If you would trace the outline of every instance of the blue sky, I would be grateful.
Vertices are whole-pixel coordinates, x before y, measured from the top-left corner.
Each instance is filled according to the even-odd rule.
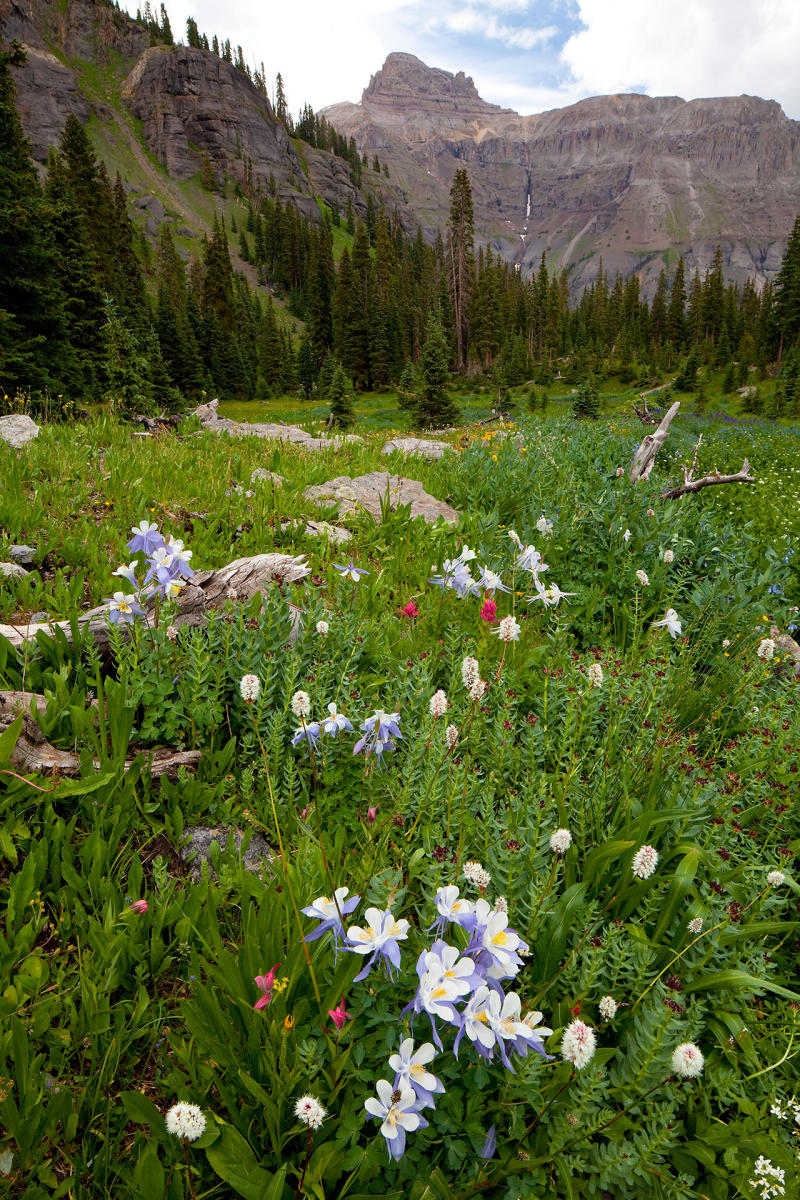
[[[693,97],[749,94],[777,100],[789,116],[800,120],[800,4],[795,0],[582,0],[316,0],[295,4],[228,0],[224,6],[213,0],[167,3],[175,35],[183,31],[190,12],[209,35],[215,32],[242,45],[251,64],[264,62],[268,79],[282,71],[291,110],[296,111],[307,101],[317,108],[342,100],[358,100],[365,85],[390,51],[412,52],[430,65],[471,74],[483,98],[527,114],[565,105],[587,96],[628,91]],[[134,12],[139,0],[122,0]]]

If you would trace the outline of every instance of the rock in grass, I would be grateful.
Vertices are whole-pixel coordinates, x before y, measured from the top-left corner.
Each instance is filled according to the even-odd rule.
[[[406,454],[419,455],[432,460],[439,460],[447,451],[452,450],[452,446],[448,443],[432,439],[427,439],[412,437],[397,437],[389,440],[382,448],[382,454],[386,455],[396,451]]]
[[[11,578],[27,578],[27,571],[20,565],[14,562],[4,562],[0,561],[0,576]]]
[[[39,428],[33,420],[27,414],[12,414],[0,417],[0,438],[14,448],[20,449],[38,436]]]
[[[459,514],[455,509],[427,493],[420,482],[385,472],[372,472],[355,478],[339,476],[324,483],[307,488],[304,494],[306,498],[319,505],[336,505],[340,516],[350,515],[362,508],[380,521],[382,508],[388,493],[389,506],[392,511],[400,506],[410,505],[410,517],[422,516],[428,523],[434,523],[441,518],[449,524],[456,524],[459,520]]]
[[[265,482],[270,481],[274,487],[282,486],[284,482],[284,478],[277,473],[269,471],[265,468],[255,468],[252,473],[250,483]]]
[[[337,435],[327,438],[315,437],[296,425],[287,425],[271,422],[236,422],[227,418],[219,418],[217,411],[219,401],[215,399],[194,410],[193,415],[197,416],[205,429],[215,433],[227,432],[234,437],[253,436],[268,440],[284,441],[299,445],[305,449],[311,450],[336,448],[344,443],[352,443],[363,444],[364,439],[354,434]]]
[[[212,847],[217,846],[221,854],[225,852],[229,844],[229,838],[236,854],[241,857],[242,866],[251,873],[258,874],[263,878],[270,876],[269,865],[274,857],[273,852],[263,835],[256,832],[251,835],[247,849],[242,853],[242,844],[246,835],[236,828],[189,826],[183,831],[188,840],[180,849],[180,857],[189,867],[190,876],[195,880],[201,879],[203,863],[209,862],[209,870],[212,878],[216,878],[216,873],[209,860],[213,852]]]
[[[27,567],[33,566],[35,560],[36,550],[32,547],[24,544],[22,545],[12,545],[9,552],[11,560],[22,566]]]

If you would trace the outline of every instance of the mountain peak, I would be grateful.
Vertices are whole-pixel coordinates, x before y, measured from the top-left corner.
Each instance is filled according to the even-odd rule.
[[[467,102],[470,107],[485,107],[492,110],[496,107],[482,100],[471,77],[467,76],[463,71],[453,74],[443,69],[431,67],[412,54],[393,52],[388,55],[382,68],[373,75],[363,93],[362,103],[369,104],[393,103],[409,100],[456,104]]]

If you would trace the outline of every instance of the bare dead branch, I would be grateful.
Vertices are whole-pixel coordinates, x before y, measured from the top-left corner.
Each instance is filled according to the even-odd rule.
[[[684,483],[661,494],[661,499],[674,499],[684,495],[696,492],[705,487],[723,484],[742,483],[752,484],[756,481],[750,474],[750,463],[745,459],[741,470],[735,473],[722,475],[718,472],[707,475],[696,480],[691,479]]]

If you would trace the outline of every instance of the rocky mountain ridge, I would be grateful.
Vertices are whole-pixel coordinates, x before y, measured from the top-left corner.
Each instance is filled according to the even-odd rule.
[[[388,163],[394,184],[430,232],[446,222],[450,184],[456,167],[467,165],[473,191],[476,234],[525,272],[535,268],[544,250],[551,265],[567,267],[574,290],[594,278],[601,258],[607,270],[639,273],[646,291],[653,291],[659,271],[683,254],[690,269],[706,269],[718,244],[722,246],[728,278],[743,280],[749,274],[763,280],[777,272],[795,215],[800,211],[800,124],[787,118],[777,103],[749,96],[696,100],[628,94],[592,98],[558,110],[527,116],[482,101],[470,78],[429,67],[410,54],[391,54],[364,90],[360,104],[331,105],[324,114],[343,133],[354,136],[360,148]]]

